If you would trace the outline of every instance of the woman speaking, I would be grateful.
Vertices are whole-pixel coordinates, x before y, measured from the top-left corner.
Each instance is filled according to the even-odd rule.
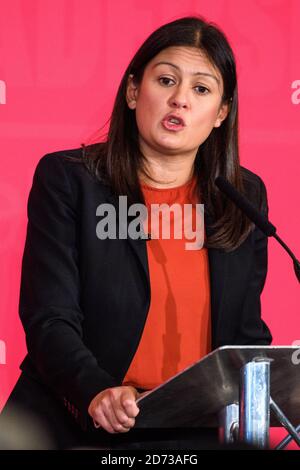
[[[198,17],[184,17],[164,25],[152,33],[139,48],[125,71],[115,99],[107,139],[99,143],[45,155],[38,163],[28,201],[28,227],[23,259],[19,313],[26,335],[28,353],[21,366],[22,373],[3,411],[3,418],[21,407],[39,420],[51,436],[57,449],[91,446],[111,446],[121,442],[142,447],[156,438],[155,448],[166,448],[171,439],[181,448],[195,448],[193,439],[198,441],[203,430],[140,430],[133,427],[139,410],[136,400],[141,394],[151,390],[218,347],[225,345],[268,345],[272,338],[261,316],[260,298],[267,272],[267,237],[217,189],[214,183],[216,176],[224,176],[265,215],[268,209],[265,185],[260,177],[240,165],[238,145],[238,98],[236,70],[234,56],[226,38],[219,28]],[[146,210],[164,206],[157,220],[166,221],[166,208],[191,206],[189,225],[198,227],[199,206],[203,207],[202,244],[187,250],[188,234],[173,235],[178,216],[171,210],[169,220],[170,236],[163,236],[148,223],[143,225],[140,237],[130,236],[119,204],[120,196],[126,197],[127,207],[142,203]],[[111,227],[105,234],[104,225]]]

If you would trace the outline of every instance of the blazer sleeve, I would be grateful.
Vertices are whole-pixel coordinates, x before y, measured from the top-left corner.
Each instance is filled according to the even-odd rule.
[[[251,273],[249,279],[247,291],[242,310],[241,319],[238,334],[237,343],[241,345],[269,345],[272,341],[272,337],[269,329],[261,317],[261,294],[264,287],[267,274],[268,258],[268,238],[260,229],[255,226],[252,236],[254,256],[253,255]],[[259,210],[266,216],[268,216],[268,204],[266,188],[261,178],[258,178],[259,182]]]
[[[87,408],[92,398],[103,389],[117,385],[117,380],[104,370],[83,342],[82,327],[84,315],[80,307],[80,277],[78,263],[77,232],[78,217],[68,176],[60,157],[48,153],[41,159],[36,168],[28,201],[28,218],[27,233],[22,263],[22,267],[19,312],[25,332],[29,357],[43,380],[65,404],[84,429],[88,419]]]

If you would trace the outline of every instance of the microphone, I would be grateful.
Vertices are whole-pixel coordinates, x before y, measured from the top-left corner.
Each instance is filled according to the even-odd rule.
[[[215,179],[215,183],[219,190],[227,196],[260,230],[268,237],[272,236],[277,240],[293,260],[294,268],[295,273],[299,283],[300,281],[300,263],[290,249],[276,233],[276,227],[258,210],[254,206],[245,196],[235,189],[233,185],[225,178],[221,176],[219,176]]]

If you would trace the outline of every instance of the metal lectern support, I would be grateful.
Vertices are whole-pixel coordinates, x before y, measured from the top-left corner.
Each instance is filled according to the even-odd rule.
[[[240,440],[248,444],[261,448],[269,448],[270,410],[270,362],[267,358],[262,360],[255,360],[244,365],[241,370],[240,381],[239,430],[239,436]]]
[[[281,410],[271,397],[270,398],[270,407],[273,412],[278,420],[282,425],[288,431],[290,436],[297,444],[300,448],[300,436],[298,435],[299,429],[299,427],[295,428]],[[280,443],[278,448],[279,449],[280,448]],[[284,440],[283,442],[285,442],[285,438]]]
[[[247,363],[240,369],[240,381],[239,404],[232,404],[225,407],[220,414],[220,440],[227,444],[235,442],[239,440],[253,446],[261,448],[268,448],[269,444],[270,408],[270,361],[267,359],[258,359]]]
[[[219,440],[226,444],[232,444],[238,440],[239,424],[239,404],[232,404],[225,407],[220,413],[219,417],[220,421],[219,432]]]

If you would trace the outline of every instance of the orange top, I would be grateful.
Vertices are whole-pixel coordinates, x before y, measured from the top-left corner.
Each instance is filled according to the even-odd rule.
[[[174,218],[171,211],[170,233],[172,238],[167,239],[161,237],[161,230],[159,239],[153,239],[153,227],[150,223],[152,239],[146,242],[150,277],[151,293],[150,307],[140,342],[129,368],[123,381],[123,385],[131,385],[138,388],[147,389],[152,389],[209,353],[211,348],[210,304],[209,270],[207,248],[186,249],[186,242],[192,242],[191,236],[185,238],[185,231],[181,239],[174,238]],[[142,184],[142,188],[149,215],[150,209],[150,204],[180,204],[195,203],[191,193],[196,180],[192,179],[185,184],[174,188],[155,188]],[[192,211],[194,229],[196,207],[194,205]]]

